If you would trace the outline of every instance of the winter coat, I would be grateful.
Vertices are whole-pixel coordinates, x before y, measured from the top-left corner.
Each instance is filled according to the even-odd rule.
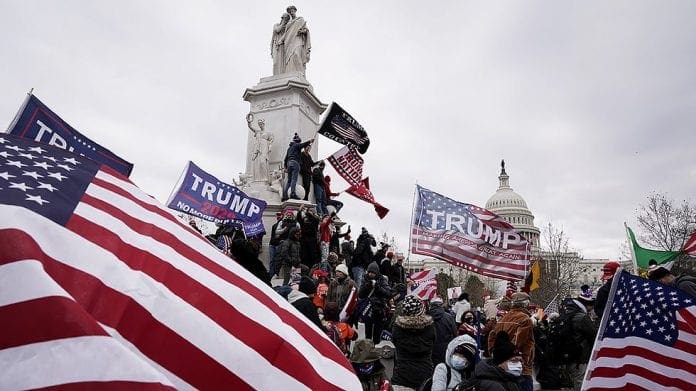
[[[418,316],[398,316],[392,330],[392,341],[395,346],[395,361],[392,379],[392,384],[416,388],[425,380],[432,376],[433,368],[431,357],[432,348],[435,340],[435,330],[432,319],[428,314]]]
[[[476,366],[474,373],[474,377],[480,380],[479,389],[481,391],[518,391],[517,382],[519,378],[508,373],[491,362],[491,360],[481,360]]]
[[[386,312],[386,304],[391,295],[391,289],[386,279],[381,274],[376,274],[374,286],[371,282],[366,273],[364,277],[363,282],[358,291],[358,298],[362,299],[369,297],[372,308],[373,315],[379,314],[383,316]],[[370,295],[371,291],[373,295]]]
[[[584,305],[576,300],[573,301],[566,304],[566,311],[571,314],[571,318],[573,333],[573,338],[578,344],[582,348],[577,360],[579,364],[587,364],[589,360],[594,342],[597,332],[594,322],[590,318]]]
[[[354,253],[354,244],[349,241],[344,241],[341,245],[341,253],[344,257],[346,265],[349,267],[353,266],[352,261]]]
[[[317,308],[309,297],[304,293],[293,289],[288,295],[288,302],[301,312],[305,317],[315,324],[322,330],[324,330],[323,326],[318,316]]]
[[[300,143],[292,142],[286,151],[286,155],[284,161],[285,167],[287,167],[290,161],[295,161],[299,164],[301,160],[301,150],[313,142],[311,140],[304,142]]]
[[[291,228],[289,237],[281,242],[276,252],[276,262],[281,262],[282,265],[289,266],[293,266],[298,267],[301,261],[300,252],[300,245],[299,241],[295,237],[294,233],[296,230],[296,228]]]
[[[351,291],[355,287],[355,283],[350,277],[346,277],[342,282],[337,278],[335,278],[330,282],[327,296],[325,302],[334,302],[338,303],[338,308],[342,309],[347,301]]]
[[[504,316],[498,321],[495,327],[490,333],[488,337],[488,343],[489,351],[494,345],[495,338],[498,332],[505,331],[510,337],[512,343],[522,352],[523,362],[523,375],[531,376],[534,357],[535,343],[533,331],[533,324],[531,320],[529,312],[525,309],[519,308],[513,308]]]
[[[689,294],[693,297],[696,297],[696,277],[691,276],[687,275],[680,275],[673,280],[671,286],[680,290],[685,293]]]
[[[605,308],[607,303],[612,283],[613,278],[606,281],[604,285],[603,285],[598,289],[594,307],[593,309],[599,320],[601,320]]]
[[[301,152],[300,157],[300,172],[303,177],[309,179],[311,178],[312,171],[312,167],[315,163],[309,153]]]
[[[463,335],[455,338],[450,341],[446,348],[446,361],[436,365],[432,378],[432,385],[431,390],[436,391],[445,391],[452,390],[461,382],[466,379],[466,376],[461,372],[452,368],[451,361],[451,357],[455,350],[458,346],[466,343],[476,347],[476,341],[468,335]],[[447,384],[447,370],[446,366],[450,366],[450,380]],[[468,363],[472,369],[475,364],[475,362]]]
[[[431,304],[429,314],[433,319],[436,332],[436,339],[433,348],[431,357],[434,365],[445,362],[445,354],[448,347],[448,343],[457,335],[457,330],[453,315],[450,314],[445,311],[441,304]]]
[[[373,255],[371,247],[376,245],[375,239],[369,234],[366,233],[359,236],[356,242],[356,247],[353,256],[353,267],[361,267],[366,268],[372,260]]]
[[[400,283],[405,283],[405,270],[402,264],[400,264],[397,260],[397,263],[391,266],[390,275],[387,277],[389,277],[389,281],[392,285]]]

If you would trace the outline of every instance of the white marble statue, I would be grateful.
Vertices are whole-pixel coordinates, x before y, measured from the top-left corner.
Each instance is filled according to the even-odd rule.
[[[251,156],[252,166],[251,178],[255,181],[261,181],[269,183],[270,178],[269,161],[269,157],[274,139],[273,133],[265,131],[265,122],[262,118],[257,121],[259,129],[254,129],[253,122],[253,114],[250,113],[247,117],[248,126],[254,136],[254,150]]]
[[[285,26],[283,38],[283,54],[285,66],[282,73],[297,72],[305,74],[306,64],[310,59],[311,44],[309,31],[306,22],[303,18],[296,15],[297,8],[291,4],[286,10],[290,18]]]
[[[281,17],[281,21],[273,26],[273,32],[270,46],[271,54],[273,61],[273,75],[278,75],[284,73],[285,69],[284,44],[284,36],[287,24],[290,19],[290,15],[288,13],[284,13]]]

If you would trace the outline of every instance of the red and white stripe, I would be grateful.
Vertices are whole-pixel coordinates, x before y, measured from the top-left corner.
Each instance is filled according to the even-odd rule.
[[[435,269],[413,272],[408,278],[417,284],[419,284],[414,288],[409,286],[408,293],[419,297],[423,300],[429,300],[437,295],[437,282],[436,278],[437,272]]]
[[[581,389],[590,391],[619,390],[696,390],[696,307],[692,306],[677,311],[678,338],[673,348],[640,337],[614,338],[605,338],[597,342],[587,372],[587,377]]]
[[[62,227],[26,209],[0,204],[0,267],[32,259],[60,289],[100,327],[98,337],[127,348],[134,358],[134,364],[161,375],[159,379],[142,376],[147,382],[180,389],[360,389],[360,385],[346,359],[327,337],[280,296],[179,221],[166,209],[127,180],[100,171],[86,192],[66,226]],[[109,363],[99,356],[102,352],[85,345],[86,362],[65,351],[55,358],[63,361],[61,372],[77,372]],[[10,361],[1,360],[4,374],[15,369],[21,372],[22,357],[8,352],[2,345],[0,353]],[[68,379],[56,375],[54,382],[43,386],[95,381],[91,377]],[[8,337],[13,348],[26,348],[28,343],[12,343],[13,337]],[[43,343],[55,343],[52,337]]]
[[[684,245],[683,250],[682,248],[683,253],[692,257],[696,257],[696,232],[694,232],[686,242]]]
[[[357,291],[355,287],[353,287],[350,292],[347,300],[345,304],[340,313],[339,318],[341,322],[346,322],[354,311],[357,304]]]
[[[486,246],[485,241],[465,238],[456,232],[449,237],[457,236],[463,240],[448,239],[444,236],[449,232],[441,231],[426,231],[414,225],[412,229],[411,242],[411,252],[418,254],[435,257],[446,261],[457,266],[462,267],[480,274],[496,278],[519,281],[525,278],[528,270],[528,254],[526,246],[516,246],[505,250],[499,249],[494,250],[498,255],[491,254],[480,250],[478,246]]]

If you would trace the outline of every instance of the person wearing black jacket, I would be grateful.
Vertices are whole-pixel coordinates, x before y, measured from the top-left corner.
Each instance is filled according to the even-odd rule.
[[[235,239],[230,246],[231,253],[234,259],[243,267],[267,285],[271,287],[271,281],[268,273],[263,264],[258,258],[258,248],[254,242],[246,239]]]
[[[279,265],[276,265],[275,260],[275,255],[277,247],[280,243],[278,228],[282,221],[283,212],[276,212],[276,222],[272,225],[271,232],[271,236],[269,242],[269,265],[268,272],[271,277],[275,276],[279,271]]]
[[[362,286],[362,282],[364,277],[366,267],[372,262],[373,253],[371,247],[376,246],[376,242],[373,236],[368,232],[366,228],[362,227],[360,236],[358,237],[352,259],[352,266],[353,278],[358,286]]]
[[[360,287],[358,293],[358,298],[363,299],[369,299],[371,306],[372,315],[365,321],[365,330],[366,338],[371,339],[377,345],[381,340],[381,334],[384,327],[387,310],[387,302],[391,295],[391,290],[385,277],[380,274],[378,265],[373,261],[368,266],[364,281]]]
[[[601,277],[602,280],[606,281],[604,285],[598,289],[593,310],[597,316],[597,321],[600,322],[605,308],[607,303],[611,287],[613,281],[613,277],[615,273],[620,266],[619,262],[606,262],[602,268],[603,273]]]
[[[305,193],[303,200],[307,201],[310,193],[311,185],[312,168],[315,163],[312,158],[310,153],[311,145],[307,145],[302,151],[300,158],[300,172],[302,179],[302,185],[304,189]]]
[[[300,278],[298,289],[292,289],[288,296],[288,302],[301,312],[308,319],[322,330],[325,330],[319,318],[317,308],[312,301],[312,299],[316,292],[316,286],[311,278],[304,276]]]
[[[443,299],[437,296],[430,300],[430,307],[427,313],[432,317],[436,331],[436,340],[435,340],[431,356],[434,366],[440,363],[444,363],[446,358],[445,354],[449,343],[457,334],[457,329],[454,316],[443,309]]]
[[[425,314],[424,305],[418,296],[408,295],[402,303],[402,315],[396,317],[392,331],[392,341],[396,350],[394,367],[392,379],[392,384],[415,389],[433,374],[433,365],[431,355],[436,333],[431,316]]]
[[[282,241],[279,246],[276,255],[276,262],[281,265],[281,276],[283,279],[283,285],[287,285],[290,279],[292,267],[299,267],[301,263],[300,258],[300,244],[301,230],[293,226],[290,230],[288,239]]]
[[[300,240],[300,253],[301,261],[306,267],[310,268],[321,261],[321,257],[319,245],[317,240],[318,232],[319,218],[313,210],[303,205],[300,209],[297,215],[297,220],[301,228],[302,234]]]

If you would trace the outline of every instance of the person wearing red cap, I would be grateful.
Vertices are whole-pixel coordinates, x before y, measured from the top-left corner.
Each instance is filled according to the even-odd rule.
[[[601,280],[606,281],[604,285],[598,289],[594,307],[594,311],[597,316],[598,320],[601,320],[609,295],[614,275],[620,266],[618,262],[611,261],[604,264],[602,268],[602,273]]]

